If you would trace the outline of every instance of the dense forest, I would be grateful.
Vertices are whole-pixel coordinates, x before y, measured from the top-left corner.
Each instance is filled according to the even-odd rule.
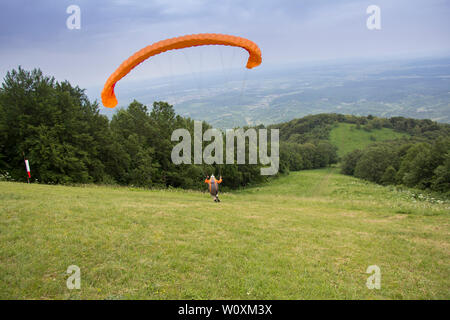
[[[145,187],[176,187],[193,189],[204,188],[203,181],[206,175],[212,174],[225,176],[223,187],[233,189],[263,182],[270,178],[260,175],[261,164],[205,165],[175,165],[171,160],[171,150],[177,143],[170,140],[174,129],[185,128],[193,135],[195,121],[175,114],[174,107],[164,101],[154,102],[151,109],[135,100],[125,109],[121,109],[110,119],[99,113],[100,108],[97,102],[89,101],[84,90],[65,81],[59,82],[37,70],[28,71],[20,68],[8,72],[0,89],[0,180],[26,181],[23,158],[29,159],[32,169],[32,182],[53,184],[90,183],[130,185]],[[322,168],[342,161],[342,172],[382,184],[399,184],[445,192],[450,189],[450,125],[437,123],[430,120],[420,120],[395,117],[390,119],[336,114],[318,114],[267,127],[280,130],[280,163],[279,174],[306,169]],[[409,138],[370,145],[367,149],[353,151],[342,159],[338,159],[337,148],[329,140],[330,130],[339,123],[354,123],[357,129],[369,131],[381,128],[388,128],[408,134]],[[203,131],[212,127],[203,121]],[[261,125],[255,128],[265,128]]]
[[[342,173],[347,174],[378,183],[383,184],[403,185],[421,189],[429,189],[450,195],[450,137],[441,137],[433,141],[418,141],[412,140],[408,141],[402,140],[378,143],[373,144],[362,150],[355,150],[344,157],[342,163]]]
[[[90,102],[83,90],[66,81],[58,82],[52,77],[45,76],[40,70],[26,71],[20,67],[7,73],[0,91],[0,173],[3,180],[26,181],[24,169],[24,157],[29,159],[32,169],[32,181],[51,184],[86,183],[116,184],[149,187],[161,187],[202,188],[205,176],[212,173],[226,177],[223,184],[225,188],[237,188],[254,183],[260,183],[269,178],[260,175],[260,164],[206,165],[174,165],[171,160],[171,151],[176,143],[171,141],[171,134],[175,129],[184,128],[193,134],[194,121],[175,114],[173,107],[165,102],[155,102],[150,110],[142,104],[134,100],[128,107],[117,112],[110,121],[106,116],[100,114],[98,102]],[[280,151],[280,174],[304,168],[320,168],[337,161],[335,149],[330,145],[319,142],[314,144],[282,146],[281,150],[293,149],[304,154],[304,158],[292,156],[287,151]],[[207,123],[203,123],[203,132],[210,127]]]
[[[408,138],[396,139],[391,141],[375,142],[363,149],[357,149],[346,155],[340,160],[342,173],[385,185],[402,185],[422,189],[428,189],[450,195],[450,125],[436,122],[426,119],[421,120],[400,117],[382,118],[371,116],[366,117],[349,115],[333,114],[313,115],[269,127],[280,128],[280,139],[289,143],[299,143],[304,144],[322,139],[327,140],[332,129],[339,123],[347,123],[354,124],[357,130],[370,131],[383,128],[388,128],[400,132],[408,134]]]

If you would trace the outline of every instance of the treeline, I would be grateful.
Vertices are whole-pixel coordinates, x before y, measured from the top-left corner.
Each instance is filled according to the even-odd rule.
[[[370,115],[366,116],[360,116],[336,114],[319,114],[315,115],[311,115],[298,119],[294,119],[288,122],[269,126],[269,128],[280,128],[280,139],[289,142],[300,143],[313,142],[317,140],[328,140],[330,132],[335,125],[339,123],[344,123],[355,124],[357,129],[369,131],[375,129],[388,128],[399,132],[406,133],[414,137],[429,140],[433,140],[443,136],[450,136],[450,125],[436,122],[426,119],[414,119],[401,117],[381,118]]]
[[[106,116],[99,114],[98,102],[90,102],[83,90],[66,81],[58,82],[52,77],[45,76],[40,70],[27,71],[20,68],[7,73],[0,91],[0,178],[4,180],[27,181],[24,169],[24,156],[30,160],[33,182],[56,184],[90,183],[131,185],[149,187],[176,187],[196,189],[205,187],[203,181],[206,175],[214,174],[226,177],[223,184],[224,188],[237,188],[251,184],[263,182],[268,178],[260,174],[261,165],[240,164],[226,165],[175,165],[171,160],[171,150],[177,142],[171,141],[171,134],[175,129],[186,128],[193,137],[194,121],[175,114],[173,107],[166,102],[155,102],[151,110],[137,101],[132,102],[127,109],[120,110],[109,120]],[[317,168],[325,166],[336,161],[336,150],[330,145],[323,142],[302,144],[290,143],[282,143],[280,147],[280,173],[309,168]],[[203,132],[211,127],[203,122]]]
[[[342,173],[385,185],[402,185],[422,189],[428,189],[444,193],[450,194],[450,137],[443,136],[433,141],[411,141],[400,140],[373,144],[362,150],[355,150],[344,157],[342,163]]]
[[[317,141],[300,144],[280,141],[280,170],[283,174],[285,172],[321,168],[325,167],[338,162],[337,149],[336,147],[327,141],[323,140],[315,140]]]

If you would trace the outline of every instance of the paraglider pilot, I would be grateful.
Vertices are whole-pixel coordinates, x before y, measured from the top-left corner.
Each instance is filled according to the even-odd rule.
[[[220,202],[220,200],[218,197],[218,186],[222,181],[222,177],[218,180],[217,181],[213,174],[212,176],[207,176],[206,180],[205,178],[205,183],[207,183],[209,187],[209,191],[215,203],[216,202]]]

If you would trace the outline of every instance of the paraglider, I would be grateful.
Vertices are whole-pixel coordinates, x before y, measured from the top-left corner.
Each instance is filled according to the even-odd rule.
[[[211,177],[208,176],[205,180],[205,184],[206,182],[208,185],[209,191],[215,203],[216,202],[220,202],[220,200],[218,197],[218,186],[222,181],[222,177],[218,180],[215,179],[214,175],[211,175]]]
[[[145,60],[155,55],[171,50],[198,46],[211,45],[220,45],[240,47],[248,51],[249,57],[246,66],[249,69],[259,66],[262,62],[261,51],[255,43],[247,39],[236,36],[221,34],[205,33],[203,34],[196,34],[177,37],[160,41],[150,45],[140,50],[131,56],[120,65],[117,69],[108,79],[105,84],[101,94],[102,102],[105,107],[114,108],[118,102],[114,92],[114,88],[117,82],[130,72],[134,68]]]

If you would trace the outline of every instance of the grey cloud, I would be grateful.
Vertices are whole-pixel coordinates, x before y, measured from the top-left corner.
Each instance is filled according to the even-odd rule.
[[[236,0],[213,1],[209,0],[155,0],[151,1],[109,0],[94,1],[90,0],[48,0],[32,1],[16,0],[1,2],[0,7],[0,77],[4,76],[7,70],[20,64],[27,68],[38,67],[62,80],[67,79],[83,86],[102,83],[105,77],[125,58],[138,49],[155,41],[177,35],[201,32],[215,32],[235,34],[250,38],[259,44],[263,50],[264,62],[273,64],[291,61],[304,61],[320,59],[361,58],[406,54],[431,54],[450,51],[449,35],[450,31],[450,6],[448,1],[440,0],[369,0],[275,0],[271,1],[257,0],[240,1]],[[382,31],[370,32],[365,27],[366,14],[365,10],[370,4],[378,4],[382,9]],[[79,4],[82,14],[82,30],[69,30],[65,27],[66,9],[70,4]]]

